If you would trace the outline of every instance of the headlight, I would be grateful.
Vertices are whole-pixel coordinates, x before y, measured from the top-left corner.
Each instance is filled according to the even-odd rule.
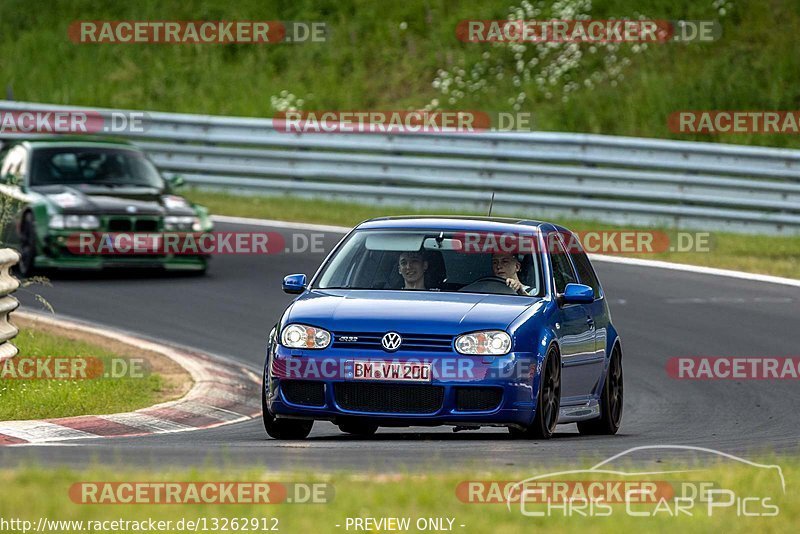
[[[456,339],[455,344],[456,351],[462,354],[471,355],[502,355],[508,353],[511,348],[511,338],[509,334],[503,331],[484,331],[465,334],[460,336]]]
[[[164,219],[164,226],[166,231],[200,231],[200,222],[197,217],[189,216],[166,216]]]
[[[81,229],[90,230],[99,228],[100,224],[99,218],[94,215],[63,215],[58,214],[50,216],[49,227],[52,229]]]
[[[281,344],[286,347],[291,348],[320,349],[324,349],[330,344],[331,338],[330,334],[327,330],[299,324],[292,324],[284,328],[281,337]]]
[[[92,229],[96,229],[100,227],[100,222],[98,217],[93,215],[87,215],[80,218],[80,228],[88,230]]]

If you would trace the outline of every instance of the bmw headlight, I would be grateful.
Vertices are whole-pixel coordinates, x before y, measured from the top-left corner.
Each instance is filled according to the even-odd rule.
[[[318,349],[324,349],[330,344],[331,336],[329,332],[323,329],[300,324],[291,324],[284,328],[281,337],[281,344],[286,347],[291,348]]]
[[[98,217],[94,215],[85,215],[80,217],[79,228],[87,230],[96,229],[100,227],[100,221]]]
[[[170,216],[172,215],[164,217],[164,228],[168,231],[201,231],[201,226],[200,221],[197,217],[189,216]]]
[[[100,221],[98,217],[94,215],[65,215],[55,214],[50,217],[49,226],[52,229],[76,229],[93,230],[100,227]]]
[[[506,354],[510,351],[512,342],[509,334],[503,331],[482,331],[462,335],[457,338],[455,342],[455,348],[457,352],[467,355],[502,355]]]

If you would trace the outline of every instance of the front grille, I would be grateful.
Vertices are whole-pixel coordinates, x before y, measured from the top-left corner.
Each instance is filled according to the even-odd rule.
[[[284,397],[287,401],[293,404],[312,406],[323,406],[325,403],[325,392],[323,382],[300,380],[281,380],[280,387]]]
[[[444,397],[444,388],[440,386],[358,383],[340,383],[334,385],[334,394],[337,403],[342,409],[361,412],[386,413],[430,414],[436,412],[441,408]]]
[[[108,221],[108,231],[113,232],[127,232],[132,230],[132,222],[130,218],[110,218]]]
[[[453,337],[448,335],[426,334],[408,334],[400,333],[402,341],[399,352],[406,351],[451,352]],[[380,342],[386,332],[336,332],[333,336],[334,341],[332,346],[336,348],[384,350]]]
[[[460,387],[456,389],[456,409],[459,411],[491,411],[496,409],[502,400],[503,393],[501,388],[487,387]]]
[[[154,219],[136,219],[134,225],[134,231],[143,232],[156,232],[158,229],[158,221]]]
[[[132,231],[139,232],[156,232],[159,228],[159,223],[158,218],[113,217],[108,218],[108,231],[113,232],[128,232]]]

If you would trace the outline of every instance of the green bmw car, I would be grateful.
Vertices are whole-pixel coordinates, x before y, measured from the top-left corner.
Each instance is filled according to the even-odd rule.
[[[56,137],[14,142],[4,145],[0,151],[0,193],[2,197],[3,242],[20,250],[19,272],[28,277],[37,269],[63,268],[98,269],[109,267],[160,267],[166,269],[205,272],[209,256],[201,254],[167,254],[150,251],[142,253],[87,253],[70,245],[76,235],[162,235],[166,233],[195,233],[212,231],[212,225],[206,208],[191,203],[173,191],[184,182],[179,176],[166,181],[141,150],[127,143]]]

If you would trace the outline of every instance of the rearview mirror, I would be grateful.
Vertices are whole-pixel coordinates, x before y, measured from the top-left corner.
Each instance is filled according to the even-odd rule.
[[[590,286],[574,283],[567,284],[564,292],[560,297],[562,304],[586,304],[594,302],[594,290]]]
[[[300,294],[305,290],[306,284],[306,274],[292,274],[284,277],[282,287],[284,292],[290,294]]]
[[[464,250],[463,240],[447,238],[440,239],[431,237],[432,238],[426,238],[423,243],[423,249],[428,250],[462,251]]]

